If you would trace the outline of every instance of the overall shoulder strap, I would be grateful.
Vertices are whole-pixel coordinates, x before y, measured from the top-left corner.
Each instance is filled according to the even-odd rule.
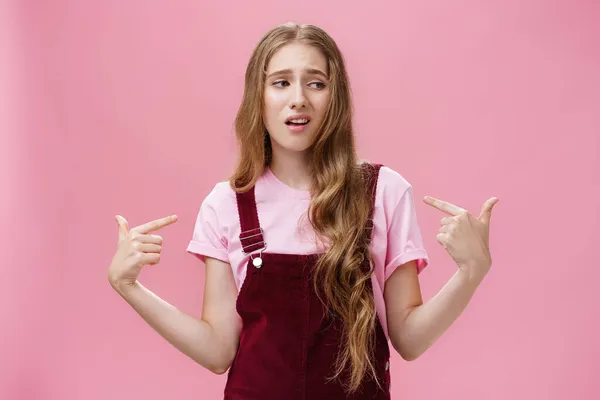
[[[369,239],[371,239],[372,232],[373,226],[373,216],[376,197],[377,186],[380,168],[382,167],[382,164],[373,164],[365,162],[361,167],[363,168],[366,185],[367,195],[370,196],[370,202],[369,217],[366,228]]]
[[[238,213],[240,222],[241,232],[239,237],[245,254],[249,254],[254,251],[263,249],[266,247],[264,241],[262,228],[260,227],[255,198],[255,189],[254,186],[246,192],[236,194]]]

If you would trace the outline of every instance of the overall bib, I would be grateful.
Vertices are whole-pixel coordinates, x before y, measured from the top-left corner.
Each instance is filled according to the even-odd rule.
[[[237,310],[243,322],[238,351],[229,371],[224,400],[330,400],[347,399],[358,400],[373,399],[377,400],[390,399],[389,387],[390,383],[389,360],[390,353],[386,336],[378,318],[375,331],[375,366],[381,387],[372,379],[365,380],[357,392],[351,395],[345,393],[339,379],[347,380],[347,370],[334,380],[328,380],[333,374],[339,346],[343,345],[342,322],[337,318],[329,318],[315,291],[311,272],[317,260],[318,254],[301,255],[268,253],[253,253],[248,261],[246,276],[237,299]],[[237,194],[237,203],[241,227],[241,239],[244,252],[248,254],[265,248],[262,229],[259,223],[253,187],[249,191]],[[371,234],[373,208],[380,165],[365,164],[363,166],[368,178],[367,188],[371,194],[371,206],[369,223],[367,229]],[[366,257],[362,268],[370,268]]]

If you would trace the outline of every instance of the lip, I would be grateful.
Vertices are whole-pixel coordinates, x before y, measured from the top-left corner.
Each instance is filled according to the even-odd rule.
[[[298,114],[289,117],[285,120],[285,124],[286,123],[292,120],[297,119],[307,119],[310,123],[311,117],[308,115],[302,114]]]

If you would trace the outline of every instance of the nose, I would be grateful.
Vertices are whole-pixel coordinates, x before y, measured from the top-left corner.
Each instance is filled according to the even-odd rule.
[[[291,93],[290,107],[293,109],[301,108],[306,106],[307,99],[306,98],[303,85],[299,84],[297,84],[292,88]]]

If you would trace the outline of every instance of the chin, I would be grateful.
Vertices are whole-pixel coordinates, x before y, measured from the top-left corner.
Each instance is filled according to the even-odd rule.
[[[311,146],[313,144],[314,138],[313,136],[303,136],[291,137],[287,133],[284,138],[275,138],[271,135],[271,140],[273,148],[278,148],[281,150],[291,152],[304,152],[308,150]]]
[[[312,143],[290,143],[282,146],[278,146],[281,150],[289,152],[294,152],[298,153],[307,151],[310,147]]]

